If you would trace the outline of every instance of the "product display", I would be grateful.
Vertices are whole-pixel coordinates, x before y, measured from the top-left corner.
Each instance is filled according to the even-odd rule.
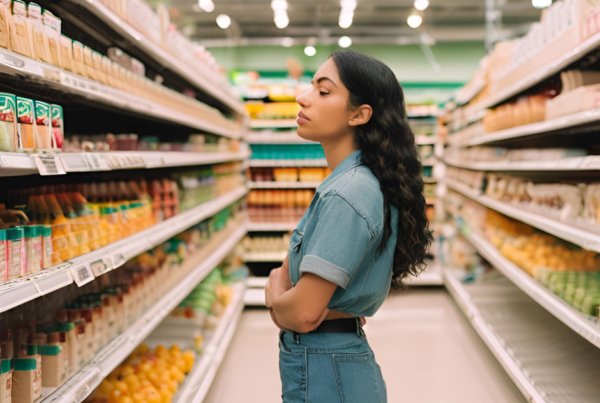
[[[251,190],[248,196],[248,214],[251,221],[258,222],[298,222],[308,207],[314,195],[314,190],[306,190]]]
[[[250,168],[247,175],[252,181],[269,182],[321,182],[332,172],[327,168]]]
[[[251,145],[252,153],[251,159],[324,159],[325,155],[321,145],[319,144],[289,144],[285,145],[275,144],[255,144]]]

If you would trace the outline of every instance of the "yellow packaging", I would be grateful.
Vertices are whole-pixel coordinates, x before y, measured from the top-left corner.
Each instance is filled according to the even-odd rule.
[[[106,56],[102,56],[102,69],[104,74],[106,78],[106,84],[107,84],[114,87],[113,76],[112,63],[110,59]]]
[[[59,66],[64,69],[69,71],[76,72],[74,65],[73,54],[73,44],[71,39],[61,34],[59,41],[60,56],[58,60]]]
[[[92,51],[92,60],[94,68],[96,75],[96,79],[101,82],[105,84],[107,84],[106,74],[104,72],[104,68],[102,62],[102,55],[96,51]]]
[[[84,45],[83,50],[83,58],[84,62],[85,74],[84,75],[91,79],[99,81],[97,73],[95,67],[93,57],[93,50]]]
[[[47,49],[48,49],[47,54],[48,58],[47,62],[51,63],[57,66],[61,66],[60,60],[61,52],[60,54],[61,26],[61,20],[53,15],[52,13],[45,9],[42,18],[45,34],[45,38],[48,42]]]
[[[12,24],[9,31],[10,35],[10,49],[15,52],[28,57],[32,57],[32,42],[30,39],[31,27],[27,15],[27,8],[24,2],[18,0],[13,1],[12,20]]]
[[[83,76],[87,76],[84,60],[84,45],[79,42],[73,40],[72,45],[73,54],[72,52],[73,60],[73,71]]]
[[[29,3],[28,10],[28,14],[31,30],[31,37],[33,57],[35,59],[51,63],[52,60],[50,52],[50,48],[48,38],[43,26],[41,7],[34,3]]]

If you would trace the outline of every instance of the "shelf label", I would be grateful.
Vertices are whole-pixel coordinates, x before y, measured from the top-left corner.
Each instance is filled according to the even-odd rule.
[[[36,164],[38,168],[40,175],[44,176],[55,175],[62,175],[66,174],[64,167],[61,160],[57,157],[53,155],[34,155],[33,157]]]
[[[86,162],[92,170],[110,170],[111,168],[108,162],[104,156],[99,154],[93,153],[84,154]]]
[[[112,258],[108,254],[98,260],[94,261],[89,264],[95,277],[98,277],[112,270],[113,266],[112,265]]]
[[[87,262],[80,265],[73,266],[70,268],[73,278],[78,286],[81,287],[86,284],[94,280],[94,274],[89,262]]]

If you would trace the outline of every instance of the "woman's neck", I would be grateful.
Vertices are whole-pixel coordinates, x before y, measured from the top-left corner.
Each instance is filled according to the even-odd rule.
[[[347,158],[351,154],[357,149],[354,143],[353,137],[349,137],[348,140],[342,141],[336,141],[332,143],[321,143],[323,147],[326,159],[329,167],[332,171],[336,169],[339,164]]]

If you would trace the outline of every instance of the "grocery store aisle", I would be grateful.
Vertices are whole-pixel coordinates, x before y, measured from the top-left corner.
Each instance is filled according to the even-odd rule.
[[[502,403],[525,402],[522,396],[470,325],[444,288],[429,289],[415,288],[399,296],[389,298],[375,317],[369,320],[366,331],[387,383],[389,403]],[[272,324],[266,310],[247,310],[243,315],[238,329],[205,403],[262,403],[281,402],[278,363],[277,331]]]

